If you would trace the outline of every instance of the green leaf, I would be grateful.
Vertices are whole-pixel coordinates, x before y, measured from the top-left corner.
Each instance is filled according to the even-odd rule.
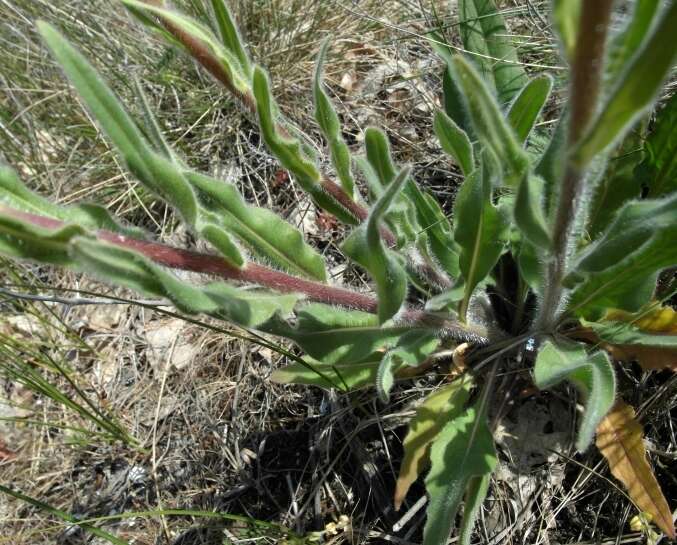
[[[243,93],[250,91],[250,76],[251,68],[241,62],[240,53],[237,49],[233,50],[223,45],[213,34],[210,29],[190,18],[173,10],[158,6],[151,5],[137,0],[121,0],[125,7],[136,12],[146,13],[160,18],[168,22],[193,39],[202,43],[219,62],[221,67],[227,75],[230,83],[236,91]],[[164,32],[163,26],[152,19],[147,19],[153,26]],[[247,58],[242,49],[245,60]],[[218,21],[220,26],[222,21]],[[234,38],[230,35],[229,39]]]
[[[455,419],[463,412],[474,383],[470,377],[463,376],[429,394],[418,408],[415,415],[409,423],[409,430],[403,442],[404,455],[399,471],[395,495],[395,507],[398,511],[410,487],[430,464],[430,447],[433,442],[446,423]]]
[[[277,322],[268,328],[269,332],[292,339],[311,357],[328,365],[335,365],[375,361],[380,361],[387,348],[396,344],[398,339],[413,329],[410,325],[381,327],[376,315],[359,311],[337,309],[327,305],[311,303],[297,309],[297,322],[293,327],[286,322]],[[425,328],[413,328],[423,334],[429,330]]]
[[[536,176],[525,176],[519,186],[515,200],[514,215],[515,223],[526,239],[541,250],[547,252],[551,249],[552,244],[543,206],[543,198],[544,180]]]
[[[154,151],[158,153],[165,158],[171,160],[180,165],[180,161],[175,155],[166,141],[157,119],[152,111],[146,95],[138,78],[133,77],[133,87],[143,112],[144,128],[144,132],[146,137],[152,144]]]
[[[610,45],[606,70],[609,77],[612,80],[620,74],[624,66],[628,62],[639,47],[651,28],[660,10],[661,4],[660,0],[641,0],[634,3],[634,8],[632,17],[624,29],[615,36]]]
[[[240,69],[243,74],[251,79],[252,72],[252,68],[250,60],[244,47],[243,42],[233,17],[228,6],[224,0],[212,0],[212,6],[215,14],[221,40],[223,44],[228,50],[232,52],[239,62]]]
[[[677,3],[671,3],[664,11],[655,30],[628,64],[608,100],[592,123],[575,153],[575,159],[581,167],[587,165],[594,156],[603,151],[623,136],[641,114],[652,105],[655,97],[674,64],[677,53],[677,42],[674,38],[677,33]]]
[[[367,159],[378,176],[380,183],[384,188],[388,186],[396,176],[397,172],[396,168],[392,160],[388,139],[384,132],[374,127],[368,127],[365,132],[365,147]]]
[[[485,414],[474,407],[467,410],[466,413],[447,422],[434,441],[430,450],[431,469],[425,481],[430,500],[427,512],[427,519],[424,531],[423,545],[438,545],[447,543],[452,529],[457,511],[465,490],[474,478],[491,474],[498,462],[491,433],[487,425]]]
[[[350,197],[354,197],[354,181],[351,170],[351,157],[349,149],[342,136],[339,118],[329,97],[323,88],[322,75],[323,65],[329,41],[324,41],[317,59],[314,81],[315,118],[328,143],[334,167],[343,188]]]
[[[514,132],[501,112],[499,106],[475,69],[465,60],[460,56],[454,56],[452,66],[455,80],[464,93],[464,98],[471,117],[475,133],[483,144],[493,152],[498,160],[504,172],[504,184],[510,186],[516,186],[528,168],[528,158],[516,137]]]
[[[581,13],[582,0],[554,0],[553,11],[553,16],[554,24],[563,46],[567,58],[571,59],[573,58],[576,45]]]
[[[458,5],[461,37],[469,58],[475,65],[481,74],[483,80],[488,82],[496,90],[498,98],[501,103],[508,103],[527,82],[527,76],[517,57],[517,53],[504,20],[493,0],[459,0]]]
[[[500,257],[504,247],[505,220],[491,202],[491,191],[489,185],[480,172],[476,171],[464,181],[457,196],[454,208],[454,238],[460,249],[459,264],[462,275],[465,281],[465,292],[459,313],[461,320],[465,321],[470,298],[477,284],[487,276]]]
[[[608,343],[616,345],[637,345],[668,348],[677,348],[677,335],[660,333],[653,333],[649,331],[643,330],[628,322],[610,321],[590,322],[582,319],[583,326],[593,329],[599,338]]]
[[[70,206],[58,206],[28,189],[21,181],[11,168],[0,165],[0,204],[25,212],[49,217],[76,224],[88,229],[102,229],[142,239],[146,236],[143,230],[132,226],[123,226],[103,207],[89,203]]]
[[[234,185],[216,180],[195,172],[185,172],[185,176],[197,192],[204,207],[214,213],[216,217],[214,221],[228,232],[234,235],[252,251],[258,255],[271,261],[283,269],[298,275],[326,282],[326,275],[323,257],[307,244],[299,230],[282,219],[272,211],[247,204]]]
[[[390,396],[390,391],[394,385],[395,371],[403,365],[415,367],[423,362],[440,344],[440,338],[433,332],[422,335],[418,330],[404,335],[400,338],[395,346],[387,351],[380,362],[376,378],[376,388],[380,399],[385,403],[389,402]]]
[[[522,89],[511,104],[508,113],[508,120],[520,142],[526,142],[549,96],[552,86],[553,80],[549,75],[545,74],[531,79]]]
[[[376,283],[376,288],[378,299],[378,315],[381,323],[393,317],[401,308],[407,293],[407,276],[402,264],[398,261],[398,257],[384,246],[380,233],[381,218],[386,214],[394,199],[398,196],[411,172],[411,168],[403,168],[386,189],[375,205],[370,214],[365,227],[358,228],[345,240],[341,247],[343,252],[365,268],[370,274]]]
[[[608,308],[617,308],[630,311],[638,310],[648,301],[655,287],[656,278],[660,270],[677,264],[677,246],[674,242],[677,238],[677,194],[657,200],[632,201],[621,208],[613,222],[600,237],[583,252],[571,267],[571,271],[564,280],[565,286],[573,289],[570,295],[568,308],[580,316],[595,319]]]
[[[480,509],[487,494],[490,482],[491,474],[487,474],[480,476],[475,476],[470,479],[467,487],[464,505],[464,509],[459,538],[460,545],[470,545],[470,541],[473,528],[479,514]]]
[[[614,371],[608,356],[603,352],[587,353],[584,345],[576,343],[556,344],[547,340],[539,350],[534,369],[534,378],[537,387],[541,389],[551,388],[566,380],[572,382],[584,397],[585,407],[579,428],[576,444],[577,449],[581,452],[586,450],[594,437],[596,427],[613,405],[615,398],[616,381]]]
[[[376,379],[378,368],[380,363],[379,359],[359,363],[337,364],[328,365],[311,358],[304,358],[306,365],[296,362],[289,364],[282,368],[274,370],[270,377],[272,381],[283,384],[298,384],[315,386],[327,389],[337,388],[345,392],[356,390],[373,385]]]
[[[648,155],[639,169],[640,180],[649,188],[649,197],[659,197],[677,191],[677,94],[674,94],[667,103],[656,115],[656,124],[645,144],[645,148]]]
[[[439,110],[435,113],[434,122],[434,130],[440,142],[442,148],[459,166],[466,177],[474,170],[474,161],[472,145],[467,135],[445,112]]]
[[[208,223],[199,222],[196,229],[202,238],[203,238],[216,248],[229,263],[240,269],[245,263],[244,257],[237,245],[232,239],[229,233],[215,224],[218,220],[214,218]]]
[[[544,179],[544,189],[543,193],[544,201],[544,209],[548,218],[553,218],[555,212],[554,209],[557,202],[558,192],[564,173],[567,155],[568,115],[564,111],[560,116],[557,126],[552,134],[548,145],[540,160],[535,168],[535,174]]]

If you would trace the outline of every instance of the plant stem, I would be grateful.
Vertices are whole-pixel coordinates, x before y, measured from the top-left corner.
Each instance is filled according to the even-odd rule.
[[[579,25],[577,44],[572,65],[571,96],[571,110],[569,125],[567,152],[569,156],[584,134],[597,107],[604,67],[605,47],[613,0],[594,0],[583,2]],[[537,326],[546,331],[552,331],[558,320],[563,298],[562,281],[566,272],[568,256],[575,235],[572,228],[582,198],[585,173],[569,158],[560,186],[553,230],[553,255],[547,266],[544,292]]]

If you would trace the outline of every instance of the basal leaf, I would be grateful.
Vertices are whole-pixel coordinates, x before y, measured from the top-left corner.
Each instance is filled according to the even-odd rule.
[[[354,181],[351,169],[351,155],[349,149],[342,136],[339,118],[329,97],[323,87],[322,78],[323,65],[329,41],[325,41],[322,45],[317,61],[315,72],[314,85],[315,118],[329,146],[332,162],[342,186],[349,196],[354,197]]]
[[[439,110],[435,113],[434,122],[434,130],[440,142],[442,148],[459,166],[466,177],[475,169],[472,145],[467,135],[445,112]]]
[[[582,452],[587,449],[594,436],[596,427],[612,406],[615,399],[615,387],[616,381],[613,368],[607,356],[602,352],[587,353],[583,344],[576,343],[556,344],[547,340],[539,350],[534,369],[534,377],[537,388],[548,389],[564,381],[571,381],[584,396],[585,407],[579,428],[576,444],[577,449]]]
[[[299,384],[316,386],[327,389],[335,388],[347,392],[374,385],[376,379],[377,371],[380,363],[379,359],[359,363],[337,364],[328,365],[311,358],[303,358],[308,363],[304,365],[298,362],[294,362],[274,371],[270,377],[272,381],[283,384]]]
[[[451,65],[455,79],[464,94],[464,99],[470,115],[475,133],[482,143],[494,153],[503,171],[505,185],[515,187],[519,182],[528,168],[528,159],[512,128],[503,115],[498,104],[476,70],[462,56],[455,56]]]
[[[569,59],[573,58],[577,37],[580,19],[582,0],[554,0],[553,9],[553,15],[554,23],[566,54]]]
[[[448,541],[458,507],[468,486],[474,478],[490,475],[497,463],[497,459],[492,436],[487,424],[485,414],[474,407],[469,409],[462,415],[447,422],[435,439],[430,451],[431,469],[425,481],[430,500],[427,512],[427,519],[424,531],[423,545],[440,545]]]
[[[677,194],[662,199],[630,202],[621,209],[614,221],[597,241],[588,247],[572,265],[571,272],[565,279],[565,285],[572,288],[568,308],[581,316],[596,320],[607,308],[617,308],[629,311],[636,311],[647,303],[653,292],[659,270],[677,264],[677,247],[674,243],[677,238]]]
[[[551,238],[544,211],[543,198],[544,180],[535,176],[525,176],[520,184],[515,198],[514,221],[525,238],[542,252],[548,252],[552,246]]]
[[[404,168],[387,187],[370,213],[365,227],[356,229],[342,245],[342,251],[361,265],[368,271],[376,283],[376,289],[378,297],[378,315],[381,323],[393,317],[400,309],[406,296],[407,288],[407,276],[402,264],[398,260],[394,253],[386,248],[381,238],[380,232],[381,220],[395,199],[399,194],[410,174],[410,168]]]
[[[568,115],[563,112],[551,137],[547,147],[544,152],[534,170],[536,175],[540,176],[544,181],[544,187],[543,194],[546,217],[551,218],[554,216],[554,211],[562,179],[563,179],[567,154]]]
[[[491,82],[492,87],[496,90],[498,98],[501,103],[508,103],[527,82],[527,75],[518,60],[517,53],[504,20],[496,6],[494,0],[459,0],[458,5],[461,37],[465,48],[468,52],[468,58],[475,64],[485,81]]]
[[[646,39],[642,47],[628,63],[615,88],[597,116],[593,121],[576,152],[576,161],[582,166],[587,165],[594,156],[606,149],[624,135],[632,126],[635,121],[652,103],[661,86],[674,64],[677,53],[677,40],[673,39],[677,31],[677,4],[671,2],[663,12],[660,20],[651,36]]]
[[[485,474],[481,476],[475,476],[470,479],[467,486],[464,504],[464,508],[460,531],[459,540],[460,545],[470,545],[472,531],[480,511],[483,502],[487,494],[490,482],[490,474]]]
[[[549,75],[545,74],[529,80],[527,84],[521,89],[519,93],[511,104],[508,113],[508,120],[514,131],[519,142],[525,143],[529,136],[549,96],[552,86],[553,80]]]
[[[460,248],[459,265],[465,284],[465,291],[459,314],[464,322],[470,298],[477,284],[487,276],[500,257],[504,247],[505,220],[491,202],[491,191],[480,172],[475,171],[464,182],[457,196],[454,208],[454,239]]]
[[[645,144],[647,156],[643,163],[639,168],[639,176],[641,180],[648,188],[649,196],[658,197],[677,191],[677,94],[674,94],[667,103],[656,115],[656,124]]]
[[[634,408],[619,400],[597,427],[596,445],[607,461],[612,475],[622,482],[633,502],[640,512],[645,512],[650,514],[654,523],[671,539],[675,540],[675,530],[671,510],[649,463],[645,446],[643,430],[636,418]]]
[[[409,423],[409,430],[403,444],[404,456],[401,464],[397,482],[394,501],[396,510],[400,508],[410,487],[430,464],[430,447],[433,442],[446,423],[454,420],[463,412],[473,385],[471,379],[463,375],[450,384],[444,386],[428,396],[418,408],[415,415]]]
[[[395,372],[403,365],[414,367],[422,363],[440,344],[440,337],[432,332],[425,334],[415,331],[400,338],[396,345],[386,351],[379,365],[376,378],[376,389],[381,400],[385,403],[389,402],[391,390],[394,384]]]
[[[246,203],[234,185],[213,179],[195,172],[185,172],[185,176],[195,189],[204,207],[213,212],[216,217],[214,221],[236,237],[256,254],[271,261],[280,267],[294,274],[322,281],[327,281],[323,258],[303,240],[302,233],[270,210],[250,205]]]

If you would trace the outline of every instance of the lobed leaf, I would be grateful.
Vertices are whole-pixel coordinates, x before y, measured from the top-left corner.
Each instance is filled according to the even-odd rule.
[[[520,91],[511,104],[507,113],[508,120],[514,131],[519,142],[525,143],[527,140],[550,94],[553,82],[552,77],[546,74],[530,79],[528,82]]]
[[[645,512],[650,514],[654,523],[671,539],[675,539],[675,530],[671,511],[648,461],[644,440],[642,427],[636,419],[634,408],[619,400],[597,427],[596,445],[607,461],[612,475],[623,483],[631,499],[640,512]]]
[[[461,56],[455,56],[451,65],[455,80],[463,92],[466,105],[471,118],[475,133],[482,143],[494,153],[504,173],[504,183],[508,186],[516,187],[528,168],[528,159],[513,131],[501,112],[500,108],[495,99],[485,85],[477,71]]]
[[[645,41],[643,46],[628,63],[615,88],[597,116],[593,121],[575,153],[575,159],[581,167],[587,165],[594,156],[603,151],[623,136],[641,114],[650,107],[663,82],[672,68],[677,54],[677,40],[673,39],[677,31],[677,4],[671,3],[663,12],[660,20],[653,33]]]
[[[464,47],[469,53],[468,57],[478,69],[484,81],[490,82],[492,88],[496,90],[498,98],[501,103],[508,103],[526,83],[527,79],[526,73],[518,61],[517,52],[511,42],[511,38],[504,19],[498,10],[494,0],[459,0],[458,5],[460,24],[460,32]]]
[[[350,197],[354,197],[354,187],[355,183],[351,169],[351,157],[349,149],[342,136],[339,118],[329,97],[323,88],[322,79],[322,71],[328,45],[328,41],[324,41],[322,45],[317,61],[315,72],[314,83],[315,118],[329,146],[332,162],[342,186],[345,191]]]
[[[585,407],[579,428],[576,444],[577,449],[581,452],[585,451],[593,439],[596,427],[613,405],[615,398],[616,381],[614,371],[608,358],[602,351],[588,354],[582,344],[574,343],[554,343],[547,340],[538,352],[534,368],[535,385],[540,389],[547,389],[553,387],[566,380],[574,384],[584,397]]]
[[[381,323],[393,317],[400,309],[406,296],[407,288],[407,278],[405,270],[394,253],[387,249],[384,245],[380,235],[380,228],[381,220],[395,199],[399,194],[411,172],[411,168],[404,168],[395,178],[386,189],[375,205],[370,214],[365,226],[357,229],[345,240],[341,247],[343,252],[365,268],[376,282],[376,290],[378,298],[378,315]]]
[[[430,464],[430,448],[433,442],[446,423],[460,416],[469,397],[473,384],[472,379],[463,375],[451,383],[442,387],[428,396],[418,408],[415,415],[409,423],[409,430],[403,442],[404,455],[399,471],[394,499],[396,510],[399,510],[410,487]]]
[[[439,109],[435,114],[433,127],[443,149],[459,166],[464,176],[468,176],[475,169],[472,145],[467,135],[447,114]]]
[[[447,422],[435,439],[430,450],[431,469],[425,481],[430,500],[427,512],[427,519],[424,531],[423,545],[439,545],[448,541],[458,507],[468,486],[475,478],[490,475],[497,463],[497,459],[492,436],[486,421],[486,415],[473,406],[463,414]]]

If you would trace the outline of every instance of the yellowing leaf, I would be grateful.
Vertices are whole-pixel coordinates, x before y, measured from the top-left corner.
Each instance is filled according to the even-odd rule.
[[[631,323],[640,330],[657,333],[673,334],[677,335],[677,312],[670,307],[663,307],[657,306],[649,311],[642,312],[635,314],[615,309],[609,310],[603,319],[609,321],[619,321]]]
[[[671,511],[649,464],[643,442],[643,429],[636,419],[634,409],[622,401],[618,401],[598,426],[596,444],[603,456],[607,459],[612,474],[623,483],[630,497],[639,510],[650,514],[658,527],[672,539],[675,539],[675,531]]]
[[[602,347],[611,354],[614,359],[621,361],[637,361],[644,370],[657,370],[668,369],[677,373],[677,349],[673,349],[654,346],[632,345],[613,345],[602,342]]]
[[[394,498],[395,508],[399,509],[411,485],[429,464],[430,446],[445,424],[461,413],[468,398],[472,383],[470,379],[466,377],[461,378],[431,394],[418,409],[416,414],[410,423],[409,431],[404,441],[404,458],[401,465]]]

